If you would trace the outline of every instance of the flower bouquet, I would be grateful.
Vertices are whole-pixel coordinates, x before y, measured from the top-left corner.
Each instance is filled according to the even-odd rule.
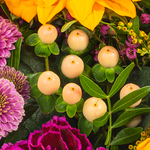
[[[128,150],[150,150],[150,47],[150,0],[80,0],[4,0],[0,0],[0,144],[1,150]]]

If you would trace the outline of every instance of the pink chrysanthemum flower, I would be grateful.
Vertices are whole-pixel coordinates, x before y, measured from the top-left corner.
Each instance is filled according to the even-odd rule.
[[[21,37],[22,37],[22,33],[18,31],[17,25],[16,25],[9,21],[9,19],[4,19],[4,18],[0,16],[0,68],[1,68],[6,65],[6,59],[4,58],[9,58],[11,54],[10,51],[10,50],[14,50],[15,48],[16,47],[12,44],[18,41],[17,40]]]
[[[22,96],[17,92],[13,83],[6,79],[2,78],[0,80],[0,139],[7,136],[9,132],[16,131],[18,128],[19,123],[22,121],[24,114],[25,116],[24,109],[24,100]]]
[[[14,67],[5,66],[5,68],[4,66],[1,70],[0,68],[0,78],[2,78],[2,77],[9,80],[9,81],[13,82],[18,93],[21,94],[25,101],[26,104],[27,101],[26,100],[30,98],[30,90],[31,88],[28,81],[26,80],[27,78],[27,76],[24,76],[24,74],[18,70],[17,72]]]

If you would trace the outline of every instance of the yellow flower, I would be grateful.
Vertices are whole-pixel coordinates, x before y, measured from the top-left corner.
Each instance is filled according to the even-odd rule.
[[[58,13],[65,7],[66,0],[5,0],[6,4],[11,12],[15,15],[22,18],[28,22],[30,22],[38,13],[38,19],[40,23],[44,24],[49,21]]]
[[[134,2],[140,1],[142,0],[131,0]]]
[[[142,142],[137,146],[137,150],[150,150],[150,138],[148,138]]]
[[[28,22],[29,22],[34,18],[37,13],[36,7],[37,7],[35,3],[35,0],[5,0],[6,4],[11,12],[12,13],[17,16],[22,18]]]
[[[136,9],[132,1],[133,0],[126,0],[126,4],[124,1],[124,0],[87,0],[67,0],[66,7],[67,9],[71,15],[73,17],[77,20],[84,26],[92,30],[97,26],[102,18],[105,11],[105,8],[108,8],[112,10],[116,13],[122,16],[127,16],[133,18],[136,16]]]

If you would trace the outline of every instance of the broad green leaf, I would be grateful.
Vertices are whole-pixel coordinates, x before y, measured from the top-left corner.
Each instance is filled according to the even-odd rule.
[[[122,145],[130,143],[135,141],[140,137],[141,133],[143,130],[143,128],[139,127],[135,127],[137,128],[125,128],[119,132],[110,144],[111,145]]]
[[[124,125],[131,121],[133,118],[139,115],[147,114],[150,113],[150,108],[136,108],[134,109],[128,109],[118,117],[116,121],[114,123],[112,127],[112,128],[116,128]]]
[[[39,42],[40,44],[40,40],[37,33],[32,33],[34,34],[29,35],[26,40],[26,43],[30,46],[34,46],[38,44]]]
[[[130,93],[121,99],[117,101],[114,105],[114,106],[112,110],[113,113],[121,110],[125,109],[133,104],[139,100],[145,97],[150,91],[150,86],[146,86],[142,88],[141,88]]]
[[[112,68],[106,68],[105,75],[107,80],[111,83],[114,81],[115,77],[115,70]]]
[[[120,75],[120,73],[124,70],[121,66],[117,65],[114,67],[115,72]]]
[[[86,134],[86,136],[90,136],[89,135],[91,132],[93,128],[93,124],[90,122],[84,117],[80,117],[78,123],[78,127],[80,130],[81,135],[82,134]]]
[[[60,96],[56,101],[55,105],[56,107],[57,112],[61,112],[59,113],[64,112],[65,112],[68,104],[63,100],[62,96]]]
[[[51,52],[50,52],[48,44],[45,44],[41,42],[35,46],[35,54],[40,57],[46,57],[50,56]]]
[[[77,108],[77,112],[82,112],[84,101],[82,97],[81,100],[77,103],[76,104]]]
[[[133,31],[137,34],[138,34],[140,30],[139,29],[139,25],[140,27],[139,22],[139,16],[137,14],[136,17],[130,20],[133,24],[132,27]]]
[[[96,133],[98,132],[99,128],[100,127],[97,127],[93,126],[93,132]]]
[[[94,126],[96,127],[100,127],[106,124],[108,120],[109,116],[109,113],[107,111],[104,115],[99,118],[98,118],[94,120],[93,121]]]
[[[97,65],[93,66],[92,71],[94,77],[97,82],[102,82],[106,80],[106,78],[105,74],[106,68],[99,64],[95,64]]]
[[[43,112],[43,113],[47,114],[52,112],[54,110],[55,106],[55,101],[56,101],[54,97],[51,95],[43,95],[43,94],[35,100],[37,101],[37,102],[39,106]]]
[[[150,1],[148,0],[143,0],[137,3],[141,4],[140,5],[144,7],[149,9],[150,7]]]
[[[77,20],[73,20],[63,25],[61,29],[61,32],[65,32],[70,26],[76,22],[77,22]]]
[[[32,86],[30,92],[30,94],[31,96],[36,98],[41,96],[42,94],[39,90],[37,86],[37,84],[36,84]]]
[[[107,95],[103,92],[101,88],[91,80],[85,76],[81,75],[80,75],[79,79],[80,77],[80,82],[84,90],[90,95],[94,97],[103,98],[101,99],[106,99],[107,97]]]
[[[59,53],[59,48],[56,42],[54,42],[48,45],[49,47],[50,52],[55,55],[58,55]]]
[[[119,150],[119,147],[116,145],[112,145],[111,148],[111,150]]]
[[[67,115],[71,118],[74,117],[75,113],[76,115],[77,108],[76,104],[72,105],[67,105],[66,111]]]
[[[29,82],[30,80],[30,85],[31,87],[36,84],[37,84],[39,76],[40,76],[41,72],[40,72],[36,74],[31,78],[30,78]]]
[[[128,77],[134,66],[134,63],[131,63],[130,65],[126,67],[116,79],[109,93],[109,97],[111,97],[116,94],[125,83]]]

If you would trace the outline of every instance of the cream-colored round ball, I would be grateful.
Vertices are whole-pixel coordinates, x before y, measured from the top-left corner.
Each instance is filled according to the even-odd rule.
[[[59,89],[60,85],[60,77],[59,79],[58,75],[51,71],[44,71],[39,77],[38,79],[37,86],[39,90],[40,91],[45,95],[50,95],[54,93]]]
[[[61,66],[61,70],[64,75],[69,78],[75,78],[77,77],[83,72],[84,68],[84,63],[81,58],[75,55],[67,55],[63,60]]]
[[[101,65],[105,67],[110,68],[116,66],[119,60],[119,53],[118,52],[114,47],[110,46],[105,46],[99,51],[98,56],[98,60]]]
[[[86,119],[90,122],[93,122],[93,120],[102,116],[106,113],[107,109],[107,105],[106,104],[101,98],[91,97],[92,98],[88,98],[84,103],[83,108],[83,114]]]
[[[124,85],[120,91],[120,99],[121,99],[125,96],[134,91],[139,89],[141,88],[137,85],[132,83],[127,83],[129,84]],[[130,106],[131,107],[135,107],[139,105],[141,103],[142,99],[140,99],[140,100]]]
[[[140,125],[139,124],[142,120],[142,116],[140,116],[142,115],[138,116],[133,119],[128,123],[125,125],[128,127],[133,127],[131,128],[138,126],[136,125]]]
[[[54,42],[56,39],[58,35],[58,33],[56,27],[50,24],[45,24],[41,26],[38,30],[38,35],[41,41],[46,44],[50,44]]]
[[[79,29],[76,29],[74,30],[69,34],[68,38],[67,42],[68,40],[68,44],[71,49],[75,51],[81,51],[85,50],[88,45],[89,41],[89,37],[88,36],[84,31]]]
[[[82,91],[80,86],[75,83],[70,83],[66,84],[63,88],[62,93],[63,100],[67,103],[71,105],[78,103],[81,99],[82,95]]]

